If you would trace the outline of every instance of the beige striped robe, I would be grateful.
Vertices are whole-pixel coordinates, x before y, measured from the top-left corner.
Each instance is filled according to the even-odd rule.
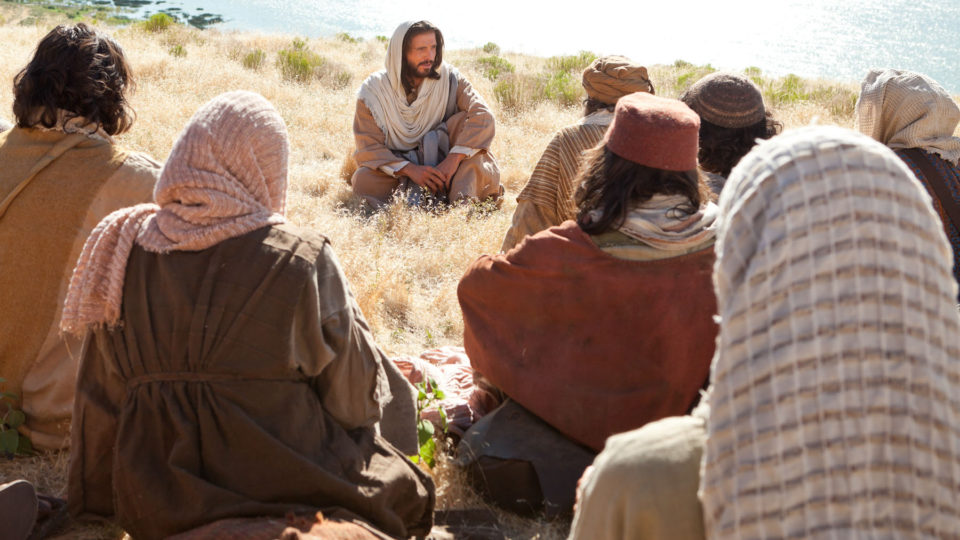
[[[517,198],[518,202],[510,227],[505,236],[501,251],[508,251],[526,237],[560,224],[576,217],[577,209],[573,199],[575,188],[574,182],[579,171],[583,152],[600,143],[612,118],[612,113],[604,110],[589,115],[582,123],[566,127],[556,134],[543,153],[526,185]]]

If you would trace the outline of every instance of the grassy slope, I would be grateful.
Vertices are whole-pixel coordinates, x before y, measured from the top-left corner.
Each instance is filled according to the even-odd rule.
[[[138,27],[109,29],[126,50],[139,85],[131,100],[138,117],[132,130],[118,138],[120,144],[165,160],[178,133],[198,107],[221,92],[240,88],[259,92],[273,102],[288,124],[291,146],[288,215],[298,225],[315,229],[330,237],[354,291],[380,345],[390,354],[416,354],[431,346],[462,343],[462,321],[456,299],[456,283],[468,265],[481,253],[497,252],[515,206],[515,198],[555,130],[578,120],[579,109],[558,105],[580,97],[576,69],[559,74],[556,60],[507,53],[500,56],[507,62],[490,60],[492,48],[448,52],[447,61],[458,67],[487,99],[499,121],[492,151],[500,163],[507,196],[501,209],[488,214],[461,207],[436,216],[396,206],[372,217],[362,218],[341,173],[353,145],[351,128],[356,89],[365,77],[382,66],[386,44],[376,41],[354,43],[350,39],[308,40],[300,47],[325,58],[325,64],[301,83],[284,78],[277,63],[280,50],[292,50],[294,36],[226,33],[177,27],[150,33]],[[856,85],[801,80],[794,77],[768,79],[756,70],[750,72],[765,90],[768,100],[788,129],[815,121],[851,127]],[[0,51],[0,81],[9,81],[30,58],[36,43],[62,15],[38,16],[38,10],[0,2],[0,28],[5,41]],[[66,453],[0,463],[0,480],[22,477],[35,481],[42,491],[64,494]],[[678,62],[670,66],[651,66],[650,73],[659,94],[674,97],[710,69]],[[441,466],[438,475],[441,507],[478,505],[451,468]],[[563,525],[503,517],[505,529],[511,537],[559,538],[565,534]],[[112,528],[74,528],[69,537],[116,538],[121,534]],[[12,121],[10,83],[0,84],[0,115]],[[265,53],[258,69],[243,67],[244,59],[257,48]],[[544,89],[543,80],[554,80],[551,90]],[[490,65],[500,66],[500,74],[489,72]]]

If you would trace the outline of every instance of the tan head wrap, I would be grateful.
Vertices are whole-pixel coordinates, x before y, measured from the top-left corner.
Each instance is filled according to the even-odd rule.
[[[151,252],[197,251],[265,226],[284,222],[288,150],[286,126],[279,114],[265,98],[252,92],[236,91],[219,95],[197,111],[176,141],[154,191],[155,204],[143,204],[113,212],[100,222],[87,240],[72,276],[62,315],[61,330],[70,333],[82,333],[88,326],[116,324],[119,319],[126,265],[134,243]]]
[[[721,325],[712,371],[707,441],[703,461],[700,492],[708,538],[955,538],[960,530],[956,501],[960,499],[960,404],[956,389],[960,381],[960,319],[954,301],[958,289],[951,272],[950,248],[924,188],[892,151],[865,136],[837,127],[808,127],[790,131],[758,145],[735,167],[722,195],[714,277]]]
[[[647,70],[644,66],[637,65],[625,57],[613,55],[598,58],[583,70],[582,84],[589,98],[613,105],[623,96],[636,92],[655,93],[654,88],[648,77]]]
[[[450,68],[445,62],[436,68],[441,78],[437,79],[424,78],[414,102],[408,104],[401,76],[401,69],[404,62],[403,41],[408,30],[417,21],[407,21],[398,26],[390,40],[384,70],[374,73],[363,82],[357,96],[369,109],[377,125],[385,135],[386,145],[390,150],[409,150],[415,148],[425,133],[437,127],[443,120],[450,89]]]
[[[943,87],[925,75],[908,71],[889,69],[874,69],[869,72],[861,85],[861,92],[856,104],[856,121],[858,130],[891,148],[920,148],[935,154],[956,165],[960,163],[960,138],[952,136],[960,120],[960,109]]]

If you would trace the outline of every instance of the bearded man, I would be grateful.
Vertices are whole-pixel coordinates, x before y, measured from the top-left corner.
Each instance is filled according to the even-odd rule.
[[[356,148],[354,156],[359,167],[350,179],[353,190],[375,209],[388,203],[398,188],[409,188],[406,199],[412,204],[422,203],[426,191],[440,200],[458,201],[497,198],[502,194],[499,168],[489,149],[495,133],[495,123],[491,111],[465,78],[456,69],[442,62],[443,38],[439,29],[427,21],[408,22],[398,27],[391,38],[384,70],[376,72],[366,79],[359,90],[354,125]]]

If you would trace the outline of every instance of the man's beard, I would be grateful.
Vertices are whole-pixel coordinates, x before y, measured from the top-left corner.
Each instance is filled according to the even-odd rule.
[[[408,62],[407,65],[410,72],[414,77],[419,78],[425,78],[429,76],[432,72],[433,66],[434,65],[432,61],[427,61],[429,62],[424,62],[418,65],[413,64]]]

